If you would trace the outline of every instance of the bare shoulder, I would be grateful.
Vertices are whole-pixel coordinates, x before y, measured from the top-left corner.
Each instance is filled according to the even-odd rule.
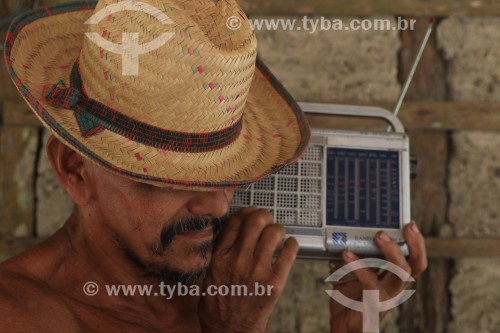
[[[0,264],[0,322],[2,322],[2,327],[8,332],[14,333],[19,332],[45,332],[49,333],[64,332],[80,332],[78,323],[74,316],[66,305],[64,299],[45,284],[21,272],[11,269],[8,265]]]

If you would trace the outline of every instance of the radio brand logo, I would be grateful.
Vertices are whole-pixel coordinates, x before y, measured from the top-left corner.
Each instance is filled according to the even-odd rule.
[[[356,311],[362,312],[363,318],[363,333],[377,333],[380,331],[379,320],[379,313],[394,308],[408,300],[415,292],[415,290],[405,290],[391,299],[381,302],[379,298],[379,290],[363,290],[363,295],[362,302],[348,298],[338,290],[326,290],[325,292],[336,301],[342,305]],[[411,282],[415,281],[413,277],[403,269],[392,263],[385,260],[374,258],[367,258],[355,261],[342,267],[336,271],[325,280],[327,282],[338,282],[347,274],[362,268],[376,268],[388,270],[398,276],[402,281]]]
[[[139,73],[139,55],[147,53],[156,49],[167,43],[176,33],[171,32],[161,33],[160,36],[147,43],[139,44],[139,32],[122,32],[122,44],[113,43],[105,39],[95,32],[87,32],[86,35],[92,42],[106,50],[114,53],[122,55],[122,75],[127,76],[137,76]],[[103,19],[115,13],[128,10],[133,11],[140,11],[152,15],[162,24],[169,25],[174,23],[168,16],[152,5],[134,0],[128,0],[110,5],[93,14],[84,24],[97,24]]]
[[[347,246],[347,233],[345,232],[333,232],[332,237],[334,245],[339,246]]]

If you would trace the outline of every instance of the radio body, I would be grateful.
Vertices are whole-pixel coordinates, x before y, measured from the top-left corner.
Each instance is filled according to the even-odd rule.
[[[273,213],[275,223],[284,225],[288,236],[294,236],[299,244],[299,257],[317,259],[330,259],[339,257],[342,251],[348,249],[360,255],[378,255],[379,251],[375,245],[373,238],[378,231],[383,230],[399,244],[404,253],[409,254],[403,236],[403,228],[410,220],[410,169],[409,140],[400,121],[388,111],[380,108],[306,103],[300,103],[303,112],[335,116],[345,116],[377,118],[386,120],[392,128],[392,132],[369,132],[323,129],[312,129],[311,141],[306,151],[299,161],[268,177],[247,187],[237,189],[230,208],[230,212],[252,205],[268,209]]]

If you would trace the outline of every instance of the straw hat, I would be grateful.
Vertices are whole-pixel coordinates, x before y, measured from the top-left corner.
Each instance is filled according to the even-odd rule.
[[[7,35],[5,55],[10,74],[19,91],[41,121],[61,140],[87,158],[117,173],[137,181],[183,189],[206,190],[244,185],[262,178],[297,160],[305,149],[310,135],[308,124],[296,102],[256,56],[256,38],[245,15],[234,0],[102,0],[98,2],[86,1],[41,8],[25,13],[14,20]]]

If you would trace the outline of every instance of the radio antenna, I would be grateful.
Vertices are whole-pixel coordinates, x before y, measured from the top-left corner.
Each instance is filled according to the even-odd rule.
[[[397,116],[401,108],[403,101],[404,100],[419,63],[423,54],[423,52],[427,44],[431,34],[434,26],[435,20],[436,19],[432,18],[429,23],[429,27],[428,28],[425,36],[423,40],[418,53],[413,64],[410,72],[398,101],[394,110],[394,115]],[[389,132],[391,128],[389,126],[388,130]]]

